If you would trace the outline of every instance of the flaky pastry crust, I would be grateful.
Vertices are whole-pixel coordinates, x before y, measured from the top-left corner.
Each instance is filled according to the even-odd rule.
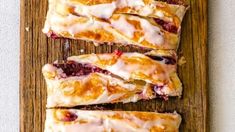
[[[103,131],[112,132],[178,132],[181,121],[181,116],[176,113],[161,113],[153,112],[119,111],[93,111],[66,109],[68,110],[62,109],[51,109],[47,110],[45,128],[45,132],[58,132],[56,131],[65,132],[105,132]]]

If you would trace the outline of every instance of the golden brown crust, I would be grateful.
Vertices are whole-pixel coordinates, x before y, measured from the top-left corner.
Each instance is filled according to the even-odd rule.
[[[132,82],[133,83],[128,83],[113,77],[106,75],[95,73],[93,73],[87,76],[80,77],[70,77],[66,79],[49,79],[45,76],[49,73],[44,71],[44,75],[46,79],[47,85],[48,96],[47,103],[47,107],[70,107],[79,105],[98,104],[105,103],[128,102],[135,102],[141,99],[151,99],[155,97],[155,94],[151,85],[144,83],[140,84]]]
[[[115,9],[114,14],[122,13],[123,14],[131,14],[143,16],[158,18],[161,18],[157,15],[158,11],[161,11],[164,15],[164,17],[162,19],[166,20],[170,18],[174,20],[172,21],[177,23],[174,24],[180,24],[184,15],[184,14],[187,9],[188,8],[182,5],[184,5],[182,1],[181,4],[176,5],[178,4],[172,5],[174,4],[169,4],[166,2],[157,1],[153,0],[135,0],[137,1],[131,0],[128,1],[124,0],[67,0],[68,3],[72,3],[74,5],[78,4],[84,6],[93,6],[101,4],[105,4],[116,3],[117,8]],[[146,7],[150,8],[154,11],[145,13],[140,10],[142,10],[146,9]],[[57,4],[58,3],[60,2],[57,0]],[[173,3],[177,3],[175,2],[170,2]],[[178,1],[180,0],[176,0]]]
[[[111,131],[109,130],[116,131],[123,131],[127,132],[134,131],[138,131],[161,132],[179,132],[179,126],[181,122],[181,116],[176,113],[167,113],[163,114],[154,112],[138,112],[132,111],[134,112],[126,111],[90,111],[72,110],[57,109],[59,110],[51,109],[47,110],[46,121],[45,132],[58,131],[63,130],[66,132],[70,130],[77,131],[83,131],[90,132],[97,131],[95,132]]]
[[[161,62],[165,60],[159,61],[154,60],[147,56],[145,56],[148,54],[154,54],[153,50],[152,52],[148,53],[145,55],[142,54],[136,53],[123,53],[123,54],[119,56],[114,53],[110,54],[92,54],[69,57],[68,60],[71,60],[80,63],[88,63],[109,71],[119,76],[124,78],[126,80],[141,80],[149,82],[153,84],[156,84],[161,83],[165,84],[169,83],[169,78],[168,80],[169,75],[176,72],[176,63],[168,65],[163,62]],[[174,52],[170,51],[164,51],[158,50],[160,51],[155,51],[155,52],[159,52],[158,53],[154,55],[160,54],[162,54],[162,56],[166,56],[169,55],[169,57],[176,60],[176,55]],[[164,53],[164,52],[168,52],[169,53]]]
[[[170,5],[163,2],[152,3],[150,4],[145,1],[145,3],[137,2],[125,4],[120,4],[116,1],[105,1],[101,4],[96,4],[102,1],[78,1],[50,0],[49,5],[49,9],[43,32],[49,36],[66,37],[64,38],[79,39],[97,42],[101,43],[108,42],[112,43],[131,44],[136,45],[142,47],[154,49],[175,49],[178,47],[179,39],[181,18],[176,14],[184,15],[186,9],[183,7],[174,5]],[[152,15],[148,12],[152,11]],[[93,3],[93,6],[89,6]]]
[[[69,107],[79,105],[98,104],[102,103],[131,102],[135,102],[141,99],[151,99],[156,97],[156,95],[165,96],[180,96],[182,91],[182,85],[176,73],[176,62],[173,63],[169,60],[163,60],[166,59],[177,59],[174,51],[151,51],[145,55],[138,53],[122,53],[100,54],[93,54],[70,57],[67,60],[72,64],[71,68],[81,67],[88,64],[91,68],[95,69],[99,68],[99,70],[95,70],[89,72],[87,68],[86,73],[81,73],[82,71],[74,69],[64,69],[54,64],[48,64],[44,66],[42,71],[47,83],[48,96],[47,103],[47,107],[56,107],[60,106],[65,107]],[[157,60],[153,60],[155,56]],[[69,73],[65,71],[70,71]]]

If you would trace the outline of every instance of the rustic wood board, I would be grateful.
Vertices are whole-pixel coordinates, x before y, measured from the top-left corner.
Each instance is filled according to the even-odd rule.
[[[118,104],[111,106],[111,108],[127,110],[153,111],[157,110],[161,112],[169,111],[170,112],[176,110],[182,115],[183,119],[180,129],[183,132],[203,132],[208,131],[207,119],[208,117],[208,98],[207,91],[208,85],[207,62],[207,0],[187,0],[190,4],[190,8],[185,17],[182,27],[182,38],[180,47],[178,53],[182,55],[186,58],[187,62],[185,65],[179,67],[178,71],[184,87],[183,95],[181,99],[173,98],[166,102],[159,99],[148,101],[141,101],[137,103],[124,104]],[[48,4],[47,0],[21,0],[21,32],[20,81],[20,130],[23,132],[40,132],[44,130],[46,95],[46,88],[44,80],[41,73],[41,69],[44,64],[52,62],[63,56],[63,40],[56,40],[48,39],[41,31],[44,24]],[[79,49],[85,49],[85,53],[95,53],[110,52],[120,47],[108,46],[95,47],[91,44],[80,41],[72,41],[71,43],[71,49],[68,55],[77,55],[81,54]],[[130,48],[120,48],[126,51],[133,51],[136,49]]]

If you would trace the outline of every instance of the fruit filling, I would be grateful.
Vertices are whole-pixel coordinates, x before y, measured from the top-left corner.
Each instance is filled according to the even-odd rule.
[[[68,78],[68,76],[79,76],[88,75],[95,72],[100,73],[106,74],[110,74],[110,72],[106,70],[104,70],[98,67],[90,65],[91,64],[83,64],[72,61],[67,61],[66,63],[62,64],[53,64],[55,67],[60,68],[61,68]]]
[[[169,32],[174,33],[176,34],[178,31],[178,27],[173,24],[175,23],[167,22],[166,21],[156,18],[154,18],[154,20],[155,22],[163,27],[163,29]]]
[[[156,56],[146,55],[149,57],[154,60],[159,61],[161,61],[165,63],[166,64],[171,65],[175,65],[176,63],[176,59],[172,57],[168,56]]]
[[[67,61],[66,63],[60,64],[52,64],[56,67],[63,70],[63,73],[67,76],[62,76],[64,77],[75,76],[79,76],[88,75],[95,72],[100,73],[111,75],[112,75],[109,71],[101,69],[101,68],[94,66],[93,66],[89,64],[84,64],[78,63],[74,61]],[[163,94],[161,94],[158,92],[156,91],[161,91],[161,88],[162,90],[164,86],[154,85],[152,85],[153,90],[158,97],[166,100],[169,98]],[[153,60],[163,61],[168,64],[175,63],[175,62],[172,58],[168,57],[162,57],[154,56]],[[153,57],[152,55],[151,58]]]
[[[77,114],[69,111],[60,111],[62,112],[58,112],[57,111],[56,116],[58,119],[58,120],[66,122],[70,122],[74,121],[79,117],[76,115]]]

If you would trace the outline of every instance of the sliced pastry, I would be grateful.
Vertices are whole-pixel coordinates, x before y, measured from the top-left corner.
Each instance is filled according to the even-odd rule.
[[[108,19],[114,14],[126,14],[137,15],[143,17],[149,17],[156,18],[159,22],[159,19],[165,22],[159,24],[163,26],[167,29],[170,27],[179,28],[183,18],[188,6],[183,5],[183,3],[177,3],[169,0],[166,2],[157,1],[153,0],[53,0],[50,2],[52,2],[54,6],[56,11],[61,14],[64,15],[71,13],[71,14],[79,16],[94,17],[102,19]]]
[[[176,113],[167,113],[147,112],[113,111],[89,111],[85,110],[63,109],[48,109],[46,113],[45,132],[178,132],[181,121],[181,116]]]
[[[70,107],[80,105],[111,103],[121,102],[125,103],[130,102],[135,102],[141,99],[152,99],[157,97],[180,96],[182,92],[182,85],[176,73],[176,63],[177,57],[174,51],[152,51],[145,54],[137,53],[125,53],[117,52],[106,54],[92,54],[69,57],[67,62],[62,64],[55,63],[53,64],[48,64],[43,67],[42,71],[47,83],[48,96],[47,101],[47,107]]]
[[[120,43],[123,45],[129,45],[129,44],[152,49],[175,49],[178,47],[180,32],[180,28],[181,22],[187,8],[183,5],[177,5],[151,0],[106,0],[102,1],[92,0],[49,0],[49,9],[47,15],[47,17],[43,31],[45,33],[50,37],[60,37],[90,41],[97,43],[103,43],[107,42],[112,43]]]

